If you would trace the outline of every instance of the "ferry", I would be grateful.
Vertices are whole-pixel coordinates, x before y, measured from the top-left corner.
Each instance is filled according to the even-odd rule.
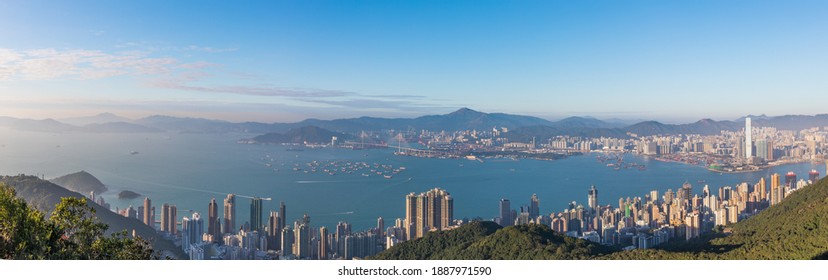
[[[384,175],[384,178],[386,179],[390,179],[393,177],[390,175]]]

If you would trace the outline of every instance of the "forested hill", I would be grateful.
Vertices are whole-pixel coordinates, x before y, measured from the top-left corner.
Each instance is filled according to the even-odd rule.
[[[453,230],[438,232],[430,232],[425,237],[412,241],[402,243],[377,255],[372,259],[385,260],[449,259],[470,260],[478,259],[491,260],[522,260],[587,259],[605,255],[614,252],[612,248],[580,239],[564,236],[552,231],[548,226],[532,224],[502,228],[493,222],[473,222]]]
[[[75,197],[79,198],[83,197],[81,194],[68,190],[48,181],[32,176],[19,175],[17,176],[0,176],[0,183],[11,187],[17,192],[17,196],[21,197],[30,205],[42,212],[48,215],[54,211],[56,205],[60,202],[62,197]],[[89,202],[86,203],[96,210],[96,215],[100,221],[108,225],[107,234],[126,230],[130,235],[134,229],[136,234],[149,241],[152,245],[154,250],[162,252],[166,251],[167,255],[181,259],[186,259],[186,256],[179,246],[175,246],[172,241],[165,239],[156,233],[156,231],[138,220],[121,216],[95,203]]]

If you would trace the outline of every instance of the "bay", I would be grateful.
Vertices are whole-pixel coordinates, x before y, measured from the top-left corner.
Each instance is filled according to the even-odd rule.
[[[462,159],[443,159],[396,156],[393,149],[351,150],[332,148],[305,149],[301,151],[290,151],[283,145],[237,144],[236,140],[253,136],[244,134],[101,134],[67,133],[59,134],[0,130],[0,175],[41,174],[47,179],[83,170],[92,173],[110,188],[102,195],[115,209],[142,205],[143,197],[149,196],[158,210],[163,203],[177,205],[179,218],[194,211],[206,216],[209,200],[214,197],[220,205],[227,193],[237,194],[237,214],[240,224],[248,220],[250,200],[242,196],[273,198],[264,202],[265,211],[276,210],[280,201],[286,202],[289,223],[308,213],[313,227],[324,226],[331,228],[339,221],[352,222],[354,230],[364,230],[375,226],[378,217],[384,217],[386,226],[393,225],[394,219],[404,217],[404,196],[410,192],[420,193],[436,187],[442,188],[451,193],[455,204],[455,218],[476,217],[491,219],[499,214],[498,203],[501,198],[509,198],[514,209],[527,204],[532,193],[539,195],[541,213],[560,211],[571,201],[586,204],[588,187],[595,185],[599,191],[598,203],[617,205],[619,198],[642,196],[652,190],[664,191],[679,188],[685,181],[693,184],[693,193],[699,193],[706,183],[714,193],[721,186],[734,186],[742,182],[755,183],[762,177],[769,178],[772,173],[795,172],[799,178],[807,178],[807,172],[814,169],[825,175],[825,165],[809,163],[792,164],[752,173],[726,174],[714,173],[700,167],[652,160],[644,157],[625,155],[625,162],[647,165],[645,171],[634,168],[616,170],[597,160],[594,153],[554,161],[532,160],[486,159],[481,162]],[[320,171],[304,173],[313,161],[323,164],[333,160],[351,163],[363,162],[373,166],[349,174],[338,169],[335,175]],[[375,164],[406,168],[390,180],[370,172]],[[117,199],[117,192],[129,190],[142,194],[141,198],[130,200]]]

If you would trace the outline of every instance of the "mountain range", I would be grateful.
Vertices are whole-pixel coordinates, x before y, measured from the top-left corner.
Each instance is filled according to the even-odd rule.
[[[396,130],[400,131],[415,130],[447,131],[468,130],[490,130],[494,128],[508,128],[510,132],[508,137],[515,139],[546,138],[553,136],[564,135],[597,137],[601,136],[624,137],[629,133],[644,136],[662,134],[695,134],[708,135],[717,134],[723,131],[736,131],[744,128],[744,119],[717,121],[709,119],[703,119],[693,123],[683,124],[666,124],[655,121],[644,121],[629,125],[616,120],[606,121],[588,117],[571,117],[555,121],[529,116],[500,113],[485,113],[466,108],[462,108],[449,114],[423,116],[415,118],[388,118],[366,117],[326,120],[310,119],[291,123],[232,122],[199,118],[188,118],[156,115],[134,120],[107,113],[94,116],[59,120],[49,119],[38,120],[7,117],[0,117],[0,126],[20,130],[59,133],[79,132],[84,133],[144,133],[167,132],[190,133],[285,133],[292,129],[312,126],[336,132],[357,135],[362,131]],[[801,115],[789,115],[772,117],[764,116],[751,116],[754,127],[769,126],[787,130],[799,130],[814,127],[828,127],[828,113],[813,116]]]

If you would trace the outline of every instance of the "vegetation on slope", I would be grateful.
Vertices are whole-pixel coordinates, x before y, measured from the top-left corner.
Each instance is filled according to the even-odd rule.
[[[77,192],[86,195],[93,191],[97,194],[100,194],[107,191],[107,187],[99,180],[88,172],[82,171],[74,173],[49,180],[51,182],[69,190]]]
[[[62,198],[70,197],[79,198],[84,198],[79,193],[73,192],[52,183],[33,176],[19,175],[21,176],[6,176],[0,177],[0,184],[4,184],[14,189],[18,197],[22,198],[32,207],[48,215],[55,211],[57,204],[61,202]],[[137,235],[150,242],[155,251],[174,258],[181,259],[187,259],[186,255],[180,247],[175,245],[172,241],[165,239],[158,234],[155,229],[134,218],[128,218],[117,214],[95,203],[87,202],[88,206],[96,211],[96,218],[108,226],[106,234],[118,233],[124,231],[131,233],[134,231]]]
[[[615,250],[611,248],[584,240],[564,236],[554,232],[547,226],[532,224],[502,228],[493,222],[473,222],[453,230],[440,232],[433,232],[420,239],[402,243],[374,257],[381,260],[404,259],[412,260],[429,259],[482,259],[505,260],[558,259],[586,259],[611,253]]]
[[[615,259],[823,259],[828,257],[828,180],[823,179],[817,183],[806,187],[793,193],[778,204],[732,226],[732,234],[727,236],[712,235],[690,244],[694,246],[669,247],[661,249],[637,250],[613,254],[608,258]]]
[[[123,232],[105,236],[108,225],[100,222],[95,215],[96,211],[88,205],[84,198],[68,197],[62,198],[49,218],[28,204],[24,199],[17,197],[15,190],[0,183],[0,258],[24,260],[41,259],[61,259],[84,260],[109,259],[150,259],[156,256],[148,243],[139,237],[130,238]]]

